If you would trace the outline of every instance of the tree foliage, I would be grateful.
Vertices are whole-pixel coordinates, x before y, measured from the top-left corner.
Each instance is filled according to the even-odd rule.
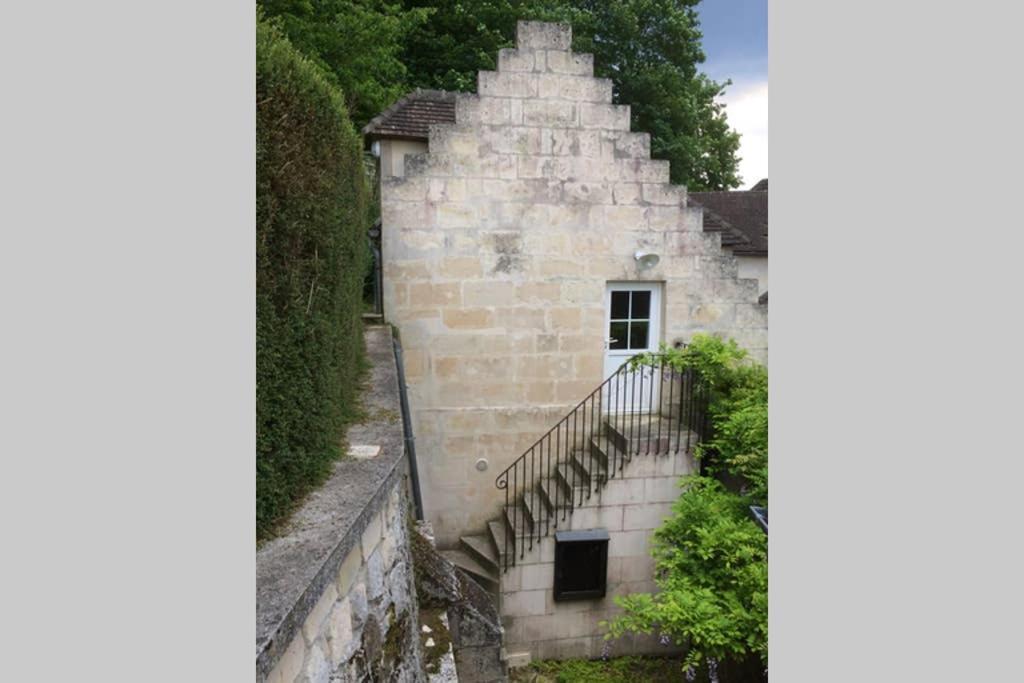
[[[351,120],[359,127],[413,87],[475,92],[478,70],[495,70],[498,50],[515,44],[516,20],[566,21],[573,25],[573,50],[595,54],[595,75],[613,80],[614,102],[631,105],[632,129],[652,134],[652,157],[671,161],[671,180],[694,190],[718,190],[738,187],[739,135],[730,129],[723,109],[715,100],[727,84],[711,81],[697,69],[704,60],[696,6],[700,0],[392,0],[260,0],[263,13],[282,28],[294,46],[324,68],[344,93]]]
[[[633,360],[637,366],[665,361],[677,370],[694,368],[709,386],[712,437],[698,446],[706,452],[714,450],[720,472],[742,482],[739,491],[729,490],[713,476],[691,476],[682,480],[683,491],[670,516],[655,533],[656,582],[661,592],[654,594],[633,594],[616,600],[626,613],[609,624],[611,637],[631,631],[649,633],[656,629],[687,649],[686,666],[697,668],[712,660],[743,670],[737,680],[753,680],[767,662],[767,538],[749,515],[749,505],[767,505],[767,369],[751,362],[734,341],[700,334],[682,349],[664,348],[657,354],[645,354]]]
[[[340,450],[345,424],[353,416],[356,389],[363,364],[363,343],[360,322],[362,278],[366,266],[367,192],[359,138],[349,121],[342,95],[317,65],[298,53],[278,31],[261,20],[257,24],[256,67],[257,169],[256,254],[257,354],[257,535],[263,537],[304,494],[324,479]]]
[[[426,21],[410,31],[402,57],[410,72],[410,83],[422,87],[475,91],[477,70],[494,70],[499,48],[514,46],[516,20],[525,19],[569,22],[573,27],[573,50],[595,54],[595,75],[613,80],[614,102],[631,105],[633,130],[652,133],[652,157],[671,161],[671,180],[694,190],[718,190],[739,187],[738,164],[739,135],[729,128],[724,109],[715,100],[727,84],[712,81],[697,69],[704,59],[696,7],[698,0],[498,0],[404,0],[407,9],[436,8]]]
[[[262,14],[277,25],[297,49],[323,68],[328,78],[343,91],[350,118],[359,127],[407,92],[411,83],[407,69],[401,57],[408,34],[431,14],[431,8],[405,10],[400,1],[378,0],[261,0]]]

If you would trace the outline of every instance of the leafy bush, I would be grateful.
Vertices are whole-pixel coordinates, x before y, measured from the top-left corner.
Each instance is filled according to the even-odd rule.
[[[650,633],[658,630],[688,650],[684,665],[696,668],[709,659],[743,661],[753,654],[767,661],[767,537],[748,515],[746,499],[724,489],[721,483],[711,478],[696,476],[685,479],[685,493],[674,504],[672,516],[656,532],[653,553],[656,560],[656,582],[661,592],[654,594],[634,594],[615,599],[626,613],[610,624],[610,634],[617,637],[628,631]]]
[[[644,354],[634,358],[634,365],[646,364],[653,365],[662,359],[678,371],[692,368],[697,371],[710,388],[709,411],[712,428],[710,436],[698,444],[697,455],[703,457],[713,452],[715,456],[710,472],[720,471],[740,478],[746,485],[746,491],[753,503],[764,505],[767,501],[768,392],[768,375],[765,367],[749,361],[746,351],[739,347],[734,340],[724,340],[714,336],[697,334],[687,346],[680,349],[663,346],[657,354]]]
[[[710,387],[710,410],[713,436],[697,448],[706,452],[714,449],[721,470],[744,482],[738,493],[727,489],[720,481],[709,476],[691,476],[682,480],[683,491],[670,516],[654,535],[655,581],[661,591],[655,594],[635,594],[615,599],[626,613],[609,624],[610,638],[629,632],[659,632],[688,649],[684,665],[695,670],[714,661],[735,672],[736,680],[754,680],[761,677],[767,660],[767,537],[749,515],[749,505],[767,502],[767,369],[748,362],[745,352],[733,342],[699,334],[682,350],[663,348],[660,353],[636,358],[636,364],[651,364],[663,358],[678,370],[694,367]]]
[[[257,147],[256,269],[257,301],[257,536],[263,538],[306,492],[326,478],[332,460],[339,455],[345,426],[353,416],[364,351],[360,318],[363,275],[366,271],[367,189],[362,166],[359,140],[349,120],[341,93],[275,29],[260,19],[257,25],[256,89]]]

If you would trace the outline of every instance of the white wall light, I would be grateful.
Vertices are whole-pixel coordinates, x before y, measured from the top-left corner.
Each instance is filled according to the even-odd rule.
[[[659,263],[660,258],[656,253],[639,250],[634,253],[634,258],[637,262],[640,269],[647,269],[655,266]]]

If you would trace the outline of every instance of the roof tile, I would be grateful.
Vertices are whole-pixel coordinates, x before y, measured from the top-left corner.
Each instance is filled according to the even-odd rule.
[[[704,208],[704,230],[709,231],[723,231],[722,245],[733,247],[733,252],[738,255],[765,256],[768,252],[768,191],[762,190],[708,192],[690,192],[688,196],[692,202]],[[767,178],[756,185],[767,187]]]
[[[394,138],[428,140],[429,125],[443,123],[455,123],[455,93],[441,90],[421,90],[417,89],[400,99],[368,123],[362,130],[363,135],[375,138]]]

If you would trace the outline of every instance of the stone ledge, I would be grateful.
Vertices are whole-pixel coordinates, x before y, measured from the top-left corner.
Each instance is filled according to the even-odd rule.
[[[570,49],[572,41],[572,32],[571,25],[567,23],[552,23],[536,21],[527,21],[519,20],[517,24],[517,35],[516,46],[520,49],[538,49],[566,51]]]
[[[397,375],[390,326],[369,326],[363,331],[372,372],[362,399],[368,418],[348,430],[347,439],[350,443],[381,445],[381,454],[370,460],[343,459],[337,462],[329,479],[308,497],[277,537],[264,544],[256,552],[256,680],[262,683],[295,637],[302,637],[300,628],[327,588],[333,583],[343,561],[352,549],[358,549],[363,532],[374,517],[386,505],[389,493],[400,484],[407,468]]]

